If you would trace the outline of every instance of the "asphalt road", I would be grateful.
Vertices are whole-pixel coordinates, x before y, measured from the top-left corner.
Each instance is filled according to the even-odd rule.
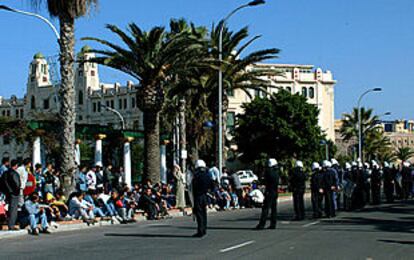
[[[359,212],[344,212],[334,219],[313,220],[309,217],[304,221],[298,222],[290,221],[292,214],[290,202],[278,206],[280,210],[277,230],[252,231],[257,222],[261,210],[251,209],[213,213],[209,215],[208,234],[205,238],[192,238],[191,236],[195,231],[195,224],[190,216],[154,222],[141,222],[137,224],[112,226],[85,230],[63,232],[37,237],[27,236],[0,241],[0,259],[142,259],[414,259],[414,202],[390,204],[377,207],[369,207]]]

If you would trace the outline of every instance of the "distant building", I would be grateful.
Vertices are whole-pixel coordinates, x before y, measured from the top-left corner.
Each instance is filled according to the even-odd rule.
[[[277,92],[279,89],[283,89],[293,94],[299,93],[306,97],[309,103],[315,105],[320,111],[318,120],[319,125],[326,134],[328,139],[335,141],[334,120],[334,88],[336,81],[330,71],[323,72],[320,68],[316,68],[312,65],[278,64],[257,64],[251,69],[260,68],[273,69],[279,71],[281,75],[275,76],[270,79],[274,87],[268,89],[267,91],[271,93]],[[229,105],[227,117],[227,124],[230,129],[234,127],[236,114],[243,114],[242,103],[251,102],[251,98],[242,90],[235,90],[234,93],[229,93]],[[265,94],[258,91],[251,91],[252,97],[262,96]]]

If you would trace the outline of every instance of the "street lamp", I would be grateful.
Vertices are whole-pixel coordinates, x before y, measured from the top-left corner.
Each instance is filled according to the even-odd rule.
[[[362,153],[362,126],[361,113],[361,109],[360,104],[364,96],[371,92],[380,92],[383,90],[380,88],[371,88],[373,89],[369,89],[363,93],[361,95],[358,100],[357,106],[358,112],[358,157],[359,157],[358,159],[362,161],[360,162],[363,162]]]
[[[53,31],[59,43],[60,37],[60,35],[57,29],[56,28],[49,20],[42,16],[38,14],[20,10],[6,6],[7,5],[0,5],[0,10],[3,10],[11,12],[17,13],[28,16],[34,17],[39,19],[46,23]]]
[[[221,21],[221,25],[219,33],[219,60],[220,64],[219,69],[219,80],[218,85],[219,83],[218,89],[219,93],[218,94],[218,121],[219,121],[218,125],[219,129],[218,128],[219,133],[218,142],[218,150],[219,156],[218,161],[219,175],[220,179],[222,175],[223,155],[223,113],[222,109],[223,89],[222,82],[223,84],[223,72],[221,67],[223,59],[223,48],[222,44],[223,38],[223,33],[224,27],[227,22],[230,18],[232,16],[237,12],[242,9],[249,7],[253,7],[258,5],[265,4],[265,0],[255,0],[243,5],[242,5],[235,9],[231,12]]]
[[[121,122],[122,131],[123,130],[125,130],[125,121],[121,113],[117,110],[111,107],[107,106],[103,104],[100,104],[100,106],[113,113],[118,116]]]

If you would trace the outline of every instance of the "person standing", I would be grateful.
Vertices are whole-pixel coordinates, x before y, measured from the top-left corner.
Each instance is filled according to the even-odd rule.
[[[107,194],[108,193],[113,190],[112,189],[111,185],[113,180],[112,168],[113,168],[112,164],[109,164],[105,169],[103,173],[103,178],[104,190]]]
[[[10,162],[8,158],[3,158],[2,160],[2,164],[0,168],[0,177],[6,172],[8,171],[10,166]]]
[[[303,220],[305,216],[304,195],[305,190],[306,186],[306,180],[307,176],[305,172],[304,173],[303,165],[302,161],[297,161],[293,170],[290,177],[290,186],[292,190],[293,200],[295,215],[294,220]]]
[[[373,160],[372,163],[371,183],[371,189],[372,203],[373,205],[377,205],[380,204],[381,198],[381,172],[379,166],[376,161]]]
[[[394,200],[394,178],[395,180],[394,172],[391,168],[388,162],[384,162],[383,175],[383,184],[384,192],[387,203],[392,203]]]
[[[333,194],[336,189],[336,172],[331,168],[332,166],[330,162],[328,161],[324,161],[323,163],[324,177],[324,187],[325,207],[325,211],[326,217],[330,218],[336,216],[335,211],[334,196]]]
[[[323,186],[323,174],[320,167],[319,163],[316,162],[312,163],[311,190],[311,196],[313,211],[313,217],[316,218],[321,218],[322,216],[322,211],[323,191],[324,193]]]
[[[88,171],[86,175],[88,190],[96,190],[97,181],[96,174],[96,169],[97,169],[95,165],[94,166],[93,165],[89,171]]]
[[[197,160],[195,166],[195,172],[192,181],[192,186],[194,201],[193,209],[193,213],[195,216],[197,223],[197,233],[192,236],[196,237],[202,237],[206,235],[207,227],[207,193],[210,189],[214,189],[214,184],[212,179],[209,173],[205,163],[203,160]]]
[[[412,179],[413,179],[411,174],[410,163],[406,161],[406,162],[403,163],[403,167],[401,171],[402,187],[402,198],[403,200],[407,200],[409,198],[411,191]]]
[[[174,164],[174,167],[172,172],[175,179],[176,187],[176,207],[180,209],[184,209],[186,205],[185,200],[185,183],[186,179],[184,174],[181,170],[180,166],[178,164]]]
[[[240,208],[244,208],[243,197],[243,187],[242,187],[240,179],[237,173],[235,172],[233,172],[231,176],[232,184],[233,188],[237,195]]]
[[[26,187],[27,182],[28,178],[28,172],[27,170],[31,168],[31,163],[32,165],[31,159],[27,158],[23,160],[23,162],[16,170],[18,173],[20,177],[20,184],[21,182],[20,192],[19,207],[22,207],[24,204],[24,190]]]
[[[3,177],[5,193],[6,195],[6,200],[9,205],[8,216],[8,226],[9,230],[20,230],[17,228],[15,228],[16,223],[20,197],[21,191],[21,181],[19,173],[17,172],[18,164],[18,160],[12,160],[11,162],[9,171],[5,172]]]
[[[270,224],[269,229],[275,229],[277,220],[277,208],[278,190],[280,174],[280,170],[277,163],[276,159],[272,158],[268,160],[268,166],[265,171],[264,177],[265,191],[265,196],[262,208],[262,211],[259,223],[256,227],[257,231],[263,229],[265,226],[269,211],[270,208],[271,212]]]

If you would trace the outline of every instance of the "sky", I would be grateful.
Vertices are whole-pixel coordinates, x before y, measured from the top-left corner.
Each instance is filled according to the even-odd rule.
[[[413,118],[411,105],[414,94],[414,71],[414,0],[408,0],[282,0],[267,0],[265,5],[244,9],[230,20],[229,25],[234,31],[248,25],[252,36],[263,35],[248,51],[274,47],[281,50],[279,58],[271,62],[280,63],[310,64],[332,72],[337,82],[335,89],[335,117],[339,118],[342,113],[350,112],[356,105],[359,95],[369,88],[382,87],[383,93],[372,93],[364,98],[363,105],[373,108],[378,115],[391,111],[392,115],[384,120]],[[80,40],[84,36],[92,36],[116,41],[111,34],[104,28],[105,24],[114,24],[124,29],[132,21],[146,30],[154,26],[167,26],[170,19],[182,17],[197,24],[209,27],[247,0],[153,0],[149,1],[133,0],[100,0],[100,7],[87,17],[77,20],[76,25],[77,50],[87,43]],[[51,30],[40,21],[26,16],[0,11],[0,96],[9,97],[14,94],[21,98],[25,92],[29,65],[35,53],[41,52],[46,56],[58,54],[58,46]],[[100,72],[101,80],[108,83],[120,82],[124,84],[129,77],[114,70],[101,68]],[[28,4],[29,0],[0,0],[0,4],[20,9],[33,11]],[[38,10],[41,14],[48,16],[44,11]],[[57,26],[59,22],[55,19],[53,23]]]

